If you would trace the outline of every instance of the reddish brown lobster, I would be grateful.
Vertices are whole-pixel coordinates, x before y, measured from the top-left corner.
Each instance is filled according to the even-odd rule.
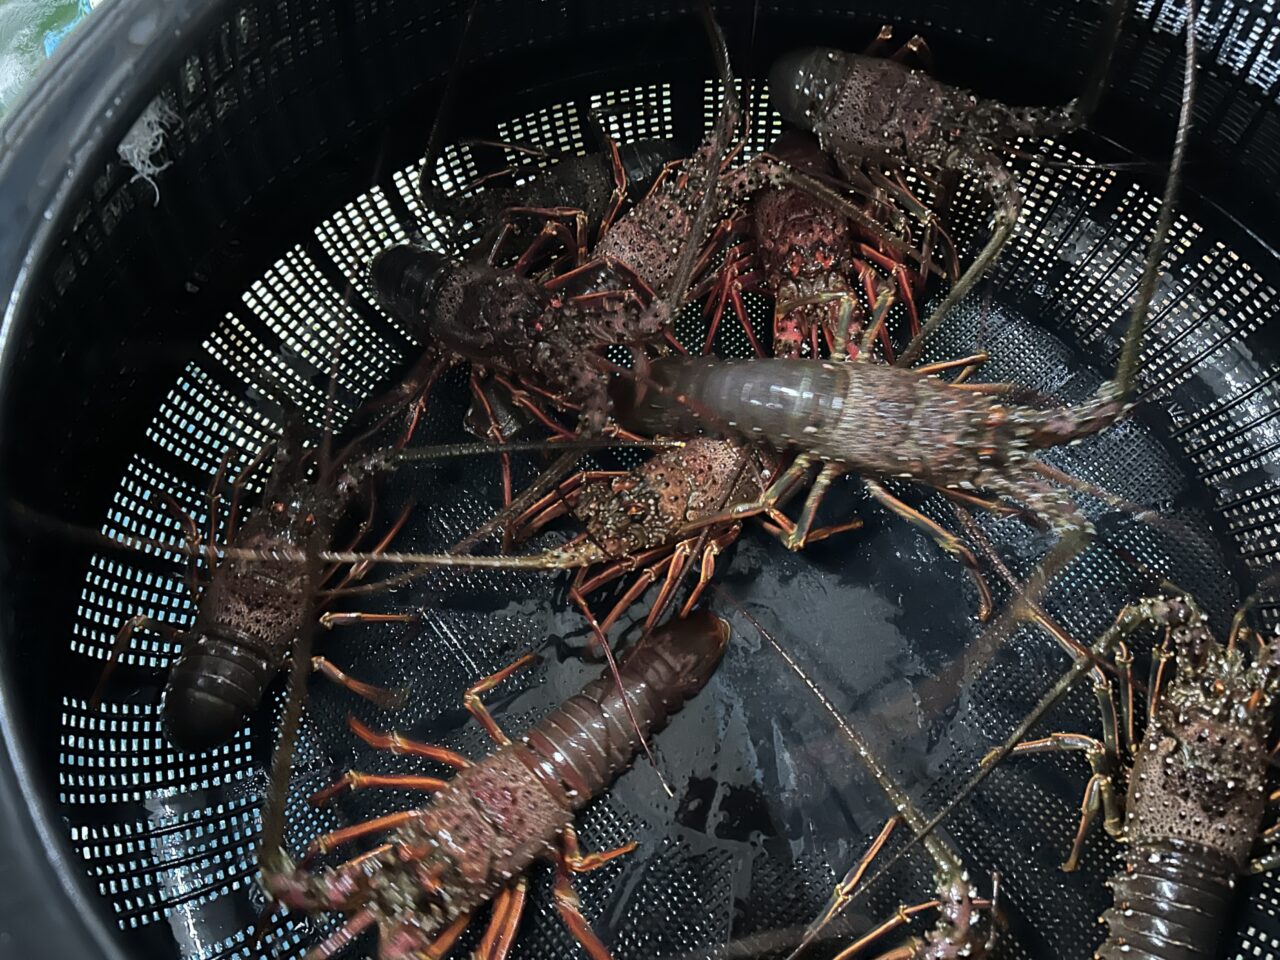
[[[823,47],[798,50],[781,57],[770,71],[770,93],[785,120],[817,135],[823,148],[832,154],[850,179],[878,173],[882,168],[913,167],[927,171],[975,172],[982,176],[995,205],[994,230],[986,246],[957,282],[899,361],[906,366],[918,356],[924,339],[984,274],[1014,229],[1021,203],[1016,181],[999,157],[1007,141],[1016,137],[1040,138],[1060,135],[1082,126],[1100,98],[1129,0],[1113,0],[1085,95],[1058,108],[1014,107],[941,83],[893,58],[874,57]],[[889,183],[882,175],[877,184]]]
[[[479,697],[532,660],[530,655],[468,689],[463,703],[498,744],[498,750],[476,763],[443,748],[411,742],[396,734],[381,736],[353,722],[356,733],[375,747],[427,758],[459,769],[451,782],[417,775],[373,776],[351,772],[312,799],[322,804],[346,789],[395,787],[436,793],[430,804],[340,830],[313,841],[302,864],[296,866],[279,850],[264,858],[263,885],[270,895],[291,909],[315,913],[337,911],[346,914],[346,925],[308,955],[314,960],[331,957],[368,928],[379,930],[379,960],[409,960],[446,955],[478,908],[493,900],[492,918],[477,955],[487,960],[505,957],[515,937],[525,899],[527,870],[539,859],[555,864],[554,902],[569,929],[594,960],[609,958],[609,951],[589,928],[570,883],[570,874],[591,870],[635,848],[633,844],[597,854],[582,855],[572,824],[573,814],[602,792],[635,755],[642,733],[662,727],[670,716],[705,686],[723,655],[731,633],[726,622],[704,611],[651,632],[633,649],[621,667],[621,687],[606,675],[592,682],[515,742],[506,737]],[[313,872],[307,866],[316,857],[353,839],[393,831],[379,846],[340,865]],[[627,723],[627,700],[639,723],[640,734]]]
[[[708,238],[721,171],[730,158],[739,111],[723,35],[708,9],[705,16],[721,79],[728,90],[717,127],[689,160],[665,166],[644,198],[619,218],[626,186],[624,168],[617,164],[619,200],[602,219],[600,240],[588,260],[583,229],[574,231],[555,219],[566,211],[547,211],[548,239],[557,238],[570,253],[573,269],[540,281],[527,273],[545,247],[542,234],[511,267],[498,266],[498,242],[483,262],[459,262],[406,244],[383,252],[372,264],[374,284],[384,300],[429,347],[399,391],[403,401],[417,400],[417,411],[442,371],[464,359],[504,380],[516,401],[556,433],[566,434],[529,391],[562,408],[579,410],[579,432],[595,435],[604,429],[608,414],[607,378],[602,371],[600,354],[610,345],[635,347],[673,337],[669,328],[690,284],[697,255]]]

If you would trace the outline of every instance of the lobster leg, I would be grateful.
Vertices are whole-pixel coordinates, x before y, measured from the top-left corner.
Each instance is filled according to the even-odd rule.
[[[481,699],[481,695],[491,690],[514,673],[529,666],[537,660],[533,654],[527,654],[491,675],[475,683],[467,689],[464,695],[464,706],[477,720],[496,743],[502,746],[510,745],[511,741],[494,719]]]
[[[395,813],[333,831],[315,838],[309,845],[304,855],[302,863],[307,863],[345,843],[372,834],[390,830],[423,817],[426,811],[415,809]]]
[[[924,531],[945,551],[956,557],[966,568],[978,591],[979,597],[978,620],[984,623],[990,619],[992,611],[992,595],[975,556],[969,548],[956,536],[891,494],[877,482],[867,479],[865,484],[872,496],[885,507]]]
[[[738,257],[736,251],[746,249],[746,253],[741,256],[745,259],[752,256],[756,247],[751,237],[753,229],[750,219],[743,215],[722,220],[713,230],[694,264],[693,276],[701,278],[688,293],[688,300],[696,300],[707,294],[719,279],[720,269],[708,276],[704,276],[711,261],[720,249],[720,244],[736,235],[741,236],[740,240],[724,247],[725,263]]]
[[[705,517],[685,525],[679,532],[682,537],[708,526],[712,526],[763,514],[767,515],[785,531],[789,531],[795,526],[778,508],[779,504],[789,498],[804,479],[813,460],[804,454],[798,454],[792,462],[756,501],[737,504],[724,512]]]
[[[990,158],[982,167],[989,178],[990,192],[995,203],[994,228],[990,240],[953,286],[943,301],[908,345],[896,363],[905,367],[917,359],[927,339],[955,305],[961,301],[990,267],[1015,228],[1021,206],[1021,198],[1013,177],[996,159]]]
[[[965,648],[959,659],[944,674],[926,681],[920,692],[921,700],[935,709],[961,685],[976,675],[976,671],[995,654],[1001,644],[1039,603],[1052,580],[1092,542],[1094,528],[1068,497],[1028,475],[1015,473],[1007,476],[995,475],[985,482],[990,492],[1022,504],[1035,516],[1045,522],[1059,537],[1039,565],[1026,580],[1018,594],[994,619],[976,640]]]
[[[975,367],[989,360],[989,354],[985,352],[980,352],[965,357],[923,365],[914,368],[916,373],[925,374],[935,374],[959,367],[968,368]]]
[[[227,471],[236,448],[228,447],[215,472],[205,499],[206,515],[209,519],[209,545],[215,544],[218,537],[218,514],[223,496],[221,489],[227,476]],[[195,530],[196,521],[179,507],[177,501],[165,494],[165,503],[187,530],[188,543],[195,538],[196,544],[200,543],[200,534]],[[234,535],[233,527],[227,527],[227,538]],[[187,557],[188,567],[195,563],[195,557]],[[210,548],[210,556],[215,552]],[[210,570],[215,567],[210,562]]]
[[[1121,742],[1124,750],[1131,755],[1136,743],[1134,723],[1135,711],[1134,707],[1133,654],[1122,641],[1117,643],[1115,659],[1120,697],[1120,721],[1122,725],[1120,731]],[[1099,693],[1100,699],[1105,691],[1109,696],[1109,690],[1105,689]],[[1104,735],[1106,730],[1104,709]]]
[[[375,556],[385,552],[393,541],[398,535],[408,521],[416,504],[411,500],[381,539],[375,544],[370,552]],[[345,577],[332,589],[339,590],[355,582],[362,580],[367,574],[372,565],[371,559],[352,565]]]
[[[333,784],[318,791],[309,800],[310,805],[319,807],[325,805],[344,792],[368,789],[399,789],[429,792],[434,792],[444,788],[448,782],[444,780],[430,777],[413,775],[374,775],[352,770],[347,772]]]
[[[1018,755],[1079,750],[1084,752],[1093,772],[1085,790],[1080,823],[1069,857],[1062,867],[1065,872],[1073,872],[1078,866],[1079,857],[1088,828],[1100,811],[1104,814],[1104,827],[1111,836],[1121,836],[1123,829],[1123,817],[1112,774],[1112,764],[1120,761],[1112,749],[1092,737],[1069,733],[1055,733],[1047,737],[1023,742],[1012,749],[1010,755]]]
[[[508,209],[507,214],[521,214],[546,218],[548,227],[558,228],[557,233],[561,231],[570,237],[566,240],[566,245],[574,251],[575,263],[580,264],[585,261],[588,238],[587,233],[587,218],[585,212],[578,208],[568,207],[513,207]],[[563,221],[572,221],[573,225],[572,231]]]
[[[634,851],[638,845],[634,840],[612,850],[582,855],[578,837],[574,828],[571,824],[563,830],[561,835],[562,851],[560,855],[560,863],[572,873],[586,873],[599,868],[610,861]]]
[[[609,207],[600,222],[597,234],[597,240],[604,237],[616,219],[625,201],[628,185],[628,179],[621,158],[617,142],[605,129],[603,123],[599,123],[599,131],[607,147],[611,168],[614,178],[614,188]]]
[[[172,496],[163,493],[159,495],[169,511],[183,528],[183,539],[188,551],[184,567],[187,587],[193,605],[198,606],[201,598],[200,575],[198,560],[200,551],[201,539],[196,523],[189,513],[183,510]],[[210,518],[211,529],[216,520],[216,515],[211,513]]]
[[[397,755],[405,755],[418,756],[461,769],[469,768],[472,762],[460,754],[442,747],[410,740],[395,731],[388,734],[380,734],[367,727],[353,715],[348,715],[348,726],[362,741],[378,750],[385,750]]]
[[[894,300],[894,289],[892,284],[887,284],[877,291],[871,277],[867,277],[867,295],[872,304],[872,319],[864,333],[855,359],[869,360],[872,345],[878,336],[887,362],[892,362],[893,354],[892,343],[885,326],[889,309]],[[842,319],[833,351],[841,355],[848,353],[847,340],[849,331],[847,320]]]
[[[738,267],[744,258],[733,256],[733,248],[727,254],[714,285],[714,295],[708,299],[703,316],[710,314],[710,319],[702,348],[703,355],[709,353],[726,307],[731,305],[735,316],[757,357],[767,356],[756,337],[741,297],[743,285]]]
[[[694,586],[680,611],[680,617],[687,617],[709,583],[714,573],[716,559],[722,551],[736,539],[740,532],[740,527],[735,525],[731,529],[717,537],[710,540],[703,549],[698,582]]]
[[[376,918],[372,910],[367,909],[361,911],[351,918],[338,930],[308,952],[306,960],[327,960],[337,954],[349,945],[359,936],[375,924]]]
[[[557,422],[534,400],[529,396],[528,392],[518,387],[502,376],[495,375],[494,379],[508,390],[513,402],[528,412],[556,436],[566,439],[572,439],[576,436],[561,424]]]
[[[96,711],[100,705],[109,680],[120,658],[129,647],[132,635],[137,629],[149,629],[160,633],[173,643],[181,634],[177,628],[147,616],[139,614],[132,617],[124,623],[116,634],[109,657],[98,683],[88,702],[89,711]]]
[[[568,512],[569,508],[566,501],[571,494],[583,486],[594,481],[618,478],[627,475],[627,471],[582,471],[564,480],[548,494],[530,504],[528,508],[511,522],[511,527],[514,532],[514,539],[522,540],[536,532],[552,520]]]
[[[960,505],[971,507],[975,507],[1002,517],[1017,517],[1029,523],[1034,519],[1022,509],[994,500],[989,500],[957,489],[939,488],[938,492],[948,499]]]
[[[470,923],[470,913],[464,913],[457,917],[420,955],[423,960],[440,960],[447,955]]]
[[[674,590],[687,563],[692,547],[691,541],[685,540],[678,543],[669,557],[645,568],[632,585],[615,604],[598,628],[601,634],[606,633],[625,611],[657,581],[660,569],[665,569],[662,587],[650,613],[650,617],[666,603],[667,598]],[[580,595],[576,599],[591,619]],[[646,629],[652,626],[651,620],[646,620]]]
[[[572,589],[583,597],[629,572],[659,560],[670,551],[670,547],[660,546],[635,554],[619,557],[606,564],[596,573],[588,577],[588,567],[582,567]],[[581,539],[586,539],[587,534],[583,534]]]
[[[581,911],[581,901],[572,886],[570,876],[573,868],[565,852],[561,851],[557,856],[553,892],[554,904],[567,928],[584,949],[592,960],[612,960],[612,955],[591,929]]]
[[[850,960],[869,945],[907,924],[918,914],[940,907],[942,903],[936,899],[909,906],[905,905],[900,906],[893,917],[840,952],[833,960]],[[911,944],[904,945],[879,955],[876,960],[910,960],[916,954],[916,946]],[[983,901],[974,901],[975,906],[981,906]]]
[[[1161,645],[1153,652],[1150,669],[1150,678],[1148,686],[1148,722],[1153,721],[1159,700],[1165,681],[1169,663],[1174,657],[1171,642],[1171,632],[1167,627]]]
[[[348,675],[324,657],[312,656],[311,661],[313,671],[384,710],[398,710],[404,706],[410,691],[407,685],[392,689],[385,688],[356,680]],[[351,616],[379,616],[371,615],[357,614]]]
[[[507,438],[503,433],[488,397],[480,386],[476,370],[472,368],[469,380],[471,393],[480,406],[488,423],[487,432],[491,440],[501,445]],[[505,452],[500,455],[501,473],[503,488],[503,506],[509,506],[512,499],[512,479],[510,454]]]
[[[819,933],[847,904],[852,894],[900,821],[900,817],[895,815],[887,820],[880,832],[866,851],[834,889],[831,898],[821,914],[807,927],[796,953],[804,949],[816,938]]]
[[[915,302],[914,285],[905,265],[882,254],[866,243],[860,245],[860,252],[881,267],[892,274],[908,314],[909,328],[913,337],[920,329],[918,309]]]
[[[406,381],[403,389],[408,390],[411,410],[404,434],[394,447],[397,451],[405,448],[410,441],[426,409],[427,399],[440,375],[452,364],[450,358],[446,356],[436,357],[430,349]]]
[[[479,960],[505,960],[509,953],[525,906],[528,882],[526,877],[522,877],[503,890],[494,901],[489,924],[475,954]]]
[[[843,524],[813,530],[812,526],[818,509],[834,479],[846,472],[843,465],[832,462],[824,464],[810,489],[795,525],[783,538],[782,543],[792,551],[799,551],[809,543],[825,539],[838,533],[858,529],[864,524],[860,518],[855,518]]]

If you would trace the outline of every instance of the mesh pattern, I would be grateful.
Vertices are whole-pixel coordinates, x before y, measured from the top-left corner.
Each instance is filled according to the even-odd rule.
[[[972,633],[973,594],[962,571],[921,536],[866,503],[855,480],[838,482],[826,507],[832,517],[865,514],[864,531],[796,558],[754,531],[721,564],[722,581],[780,640],[828,702],[824,707],[742,616],[735,617],[735,644],[710,690],[658,739],[659,766],[676,794],[668,800],[649,765],[628,772],[578,820],[585,847],[599,850],[638,838],[638,853],[576,881],[587,918],[619,957],[701,956],[734,939],[761,957],[779,949],[771,936],[808,921],[893,809],[859,767],[837,718],[857,727],[927,812],[947,801],[985,749],[1014,725],[1065,660],[1043,637],[1025,630],[998,652],[957,704],[933,714],[917,700],[920,684],[945,668]],[[1086,496],[1079,501],[1104,536],[1063,575],[1045,605],[1078,637],[1092,637],[1144,583],[1122,552],[1192,588],[1220,626],[1239,598],[1234,566],[1260,572],[1277,560],[1276,374],[1262,371],[1243,341],[1271,322],[1276,288],[1208,223],[1178,217],[1144,352],[1143,395],[1170,425],[1163,433],[1141,418],[1046,460],[1158,516],[1153,520]],[[138,633],[101,712],[88,713],[85,690],[63,699],[59,777],[61,811],[88,871],[138,955],[218,958],[299,956],[335,928],[333,919],[275,918],[255,953],[247,931],[263,901],[252,880],[266,750],[279,721],[279,699],[226,747],[200,757],[175,753],[160,732],[153,695],[174,652],[168,641]],[[329,370],[339,383],[337,423],[405,357],[408,338],[372,299],[364,269],[371,255],[419,229],[440,250],[455,250],[474,234],[421,208],[415,163],[336,210],[246,290],[166,396],[120,481],[104,530],[175,540],[181,528],[156,495],[171,496],[203,529],[209,522],[205,492],[224,459],[233,475],[249,464],[293,406],[324,427]],[[289,845],[296,853],[318,834],[418,802],[408,793],[355,794],[320,812],[305,799],[343,770],[447,772],[366,750],[345,729],[346,712],[479,758],[490,745],[459,704],[465,686],[532,649],[541,661],[489,698],[504,728],[516,735],[596,672],[580,661],[586,630],[567,610],[558,578],[451,571],[371,601],[367,609],[415,613],[411,624],[332,637],[324,651],[356,677],[414,689],[406,709],[389,716],[321,684],[312,688],[288,801]],[[1017,233],[985,287],[960,309],[930,349],[934,359],[990,349],[981,380],[1011,380],[1065,402],[1087,397],[1113,362],[1156,206],[1152,190],[1120,172],[1062,165],[1094,155],[1077,144],[1022,144],[1034,157],[1015,161],[1026,196]],[[1056,870],[1070,843],[1083,776],[1072,758],[1024,760],[1001,768],[948,825],[947,837],[975,878],[998,869],[1014,921],[1002,955],[1087,957],[1096,939],[1115,847],[1099,834],[1088,842],[1082,872],[1067,878]],[[232,64],[262,49],[262,26],[250,7],[225,27],[219,54],[188,58],[167,94],[183,117],[169,148],[175,157],[221,129],[243,99],[266,96],[289,64],[336,42],[332,13],[282,2],[271,29],[282,37],[232,83]],[[160,549],[127,560],[104,554],[91,559],[70,644],[93,678],[121,622],[139,612],[181,627],[193,616],[178,557]],[[580,120],[594,109],[620,140],[677,136],[676,87],[659,82],[591,93],[512,117],[495,134],[560,154],[589,150]],[[444,547],[488,517],[500,494],[496,461],[406,470],[386,484],[386,503],[421,502],[402,540],[424,550]],[[1269,7],[1225,7],[1207,12],[1199,29],[1218,60],[1273,96],[1278,82]],[[852,934],[931,894],[929,860],[913,854],[841,926]],[[576,957],[538,872],[516,952],[529,958]],[[1250,903],[1229,955],[1265,956],[1276,951],[1276,882],[1266,877],[1245,884]],[[439,387],[419,442],[463,440],[464,374],[454,371]],[[980,520],[1016,574],[1027,574],[1047,542],[1014,520]],[[976,184],[964,182],[954,203],[956,244],[970,252],[986,233],[990,208]],[[746,157],[764,149],[781,128],[760,83],[744,99],[753,121]],[[145,192],[119,189],[75,241],[92,247]],[[450,145],[436,167],[446,192],[471,182],[480,171],[467,145]],[[1044,727],[1094,730],[1093,701],[1078,689]],[[724,91],[708,81],[685,106],[711,124]],[[726,319],[713,345],[724,356],[748,355],[742,330]],[[1174,32],[1177,4],[1144,4],[1143,15]],[[705,321],[689,310],[676,330],[686,343],[700,343]],[[755,330],[768,327],[768,301],[746,296]],[[914,495],[924,510],[945,523],[951,515],[938,500]],[[66,286],[76,272],[74,250],[58,275]],[[356,3],[355,24],[374,13]],[[350,955],[372,955],[366,939]]]

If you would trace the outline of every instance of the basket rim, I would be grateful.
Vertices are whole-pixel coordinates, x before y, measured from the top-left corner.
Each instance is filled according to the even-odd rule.
[[[29,280],[40,275],[74,211],[72,201],[82,196],[138,114],[212,21],[226,17],[229,0],[112,0],[77,28],[39,71],[21,101],[0,125],[0,364],[0,384],[11,384],[14,367],[22,362],[23,336],[32,326],[37,296]],[[0,832],[0,876],[9,879],[0,896],[0,955],[20,957],[69,957],[126,960],[116,934],[63,829],[41,794],[26,727],[13,694],[0,683],[0,815],[7,828]],[[15,675],[16,643],[6,631],[0,631],[0,675]]]

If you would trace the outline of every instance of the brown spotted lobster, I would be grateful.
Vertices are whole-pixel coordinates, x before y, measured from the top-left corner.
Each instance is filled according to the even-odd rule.
[[[1246,625],[1243,610],[1237,616],[1225,646],[1212,637],[1205,616],[1188,596],[1144,598],[1126,608],[1093,648],[1099,656],[1112,657],[1124,678],[1132,667],[1125,639],[1151,629],[1165,636],[1153,655],[1145,734],[1134,740],[1134,704],[1124,697],[1117,712],[1109,688],[1098,690],[1106,715],[1120,716],[1120,723],[1103,723],[1103,740],[1070,732],[1022,742],[1011,751],[1018,755],[1065,751],[1082,751],[1091,768],[1078,831],[1064,870],[1075,870],[1090,824],[1102,813],[1107,832],[1128,846],[1124,869],[1113,878],[1114,905],[1103,914],[1109,934],[1094,955],[1102,960],[1141,957],[1157,960],[1196,960],[1219,956],[1219,938],[1239,875],[1275,866],[1275,856],[1250,864],[1250,853],[1258,837],[1267,802],[1266,787],[1276,694],[1280,692],[1280,637],[1265,638]],[[1117,780],[1128,779],[1127,795],[1120,797]],[[1121,689],[1133,691],[1131,679]],[[1269,841],[1277,831],[1262,834]]]
[[[495,247],[484,262],[458,262],[432,252],[405,245],[382,252],[372,265],[374,283],[387,306],[398,314],[429,347],[400,390],[403,399],[421,402],[443,370],[462,359],[516,382],[509,385],[514,397],[556,433],[566,432],[527,396],[526,388],[563,407],[579,409],[579,432],[592,435],[604,429],[608,414],[607,378],[602,370],[600,353],[609,345],[638,346],[672,336],[670,326],[692,278],[695,257],[707,238],[721,169],[728,162],[739,111],[723,35],[707,9],[704,13],[721,77],[729,91],[716,128],[688,162],[666,165],[645,197],[618,219],[605,218],[601,238],[587,261],[579,235],[569,235],[562,223],[551,232],[565,232],[564,245],[574,251],[575,268],[540,282],[525,274],[525,256],[509,268],[497,265]]]
[[[595,960],[609,957],[609,951],[588,926],[570,882],[571,873],[589,871],[635,848],[633,843],[602,853],[582,855],[572,823],[574,814],[602,792],[631,761],[639,746],[639,734],[628,725],[623,703],[629,700],[642,733],[662,727],[671,715],[705,686],[723,655],[730,633],[727,622],[701,611],[650,633],[632,650],[621,667],[621,689],[607,674],[592,682],[515,742],[507,737],[482,702],[481,695],[533,660],[530,655],[468,689],[463,702],[499,746],[495,752],[475,763],[449,750],[373,732],[354,722],[356,733],[372,746],[443,762],[460,770],[451,782],[415,775],[373,776],[351,772],[312,799],[321,804],[347,789],[396,787],[436,793],[430,804],[336,831],[313,841],[302,864],[296,865],[280,850],[264,857],[263,884],[269,895],[292,910],[319,913],[337,911],[346,915],[346,925],[307,955],[314,960],[330,958],[368,928],[379,930],[379,960],[415,960],[446,955],[479,907],[493,901],[492,919],[476,955],[489,960],[504,957],[515,938],[526,894],[526,873],[537,859],[555,863],[554,901],[569,930]],[[312,872],[309,862],[343,843],[392,830],[381,845],[340,865]]]
[[[852,181],[870,173],[880,187],[891,185],[880,169],[914,167],[926,171],[974,172],[982,177],[995,205],[993,236],[899,359],[903,366],[916,359],[925,339],[983,275],[1013,231],[1021,202],[1016,180],[1000,159],[1006,143],[1016,137],[1042,138],[1060,135],[1082,126],[1099,101],[1129,0],[1113,0],[1091,76],[1083,96],[1057,108],[1014,107],[941,83],[893,58],[867,56],[825,47],[798,50],[782,56],[770,71],[770,91],[774,104],[786,120],[816,135]],[[761,171],[763,176],[777,176],[776,171]]]
[[[170,739],[182,750],[208,750],[231,739],[258,705],[266,689],[292,655],[296,642],[334,596],[328,583],[338,571],[318,560],[318,552],[331,549],[342,522],[374,473],[388,467],[383,453],[356,457],[353,444],[327,457],[328,445],[304,450],[301,417],[294,417],[278,442],[260,506],[238,527],[241,494],[247,480],[271,452],[268,445],[229,485],[230,497],[224,525],[232,534],[227,544],[216,545],[214,536],[232,452],[224,458],[207,495],[211,528],[205,537],[195,520],[169,497],[165,503],[183,527],[187,561],[187,584],[196,613],[194,623],[184,632],[141,614],[128,619],[118,631],[109,661],[90,703],[99,703],[117,659],[128,649],[134,632],[145,629],[162,633],[180,644],[180,654],[170,670],[163,694],[161,710]],[[406,691],[388,691],[354,680],[321,656],[309,663],[314,670],[386,709],[402,703]],[[320,618],[325,627],[399,619],[391,614],[325,613]],[[405,512],[366,561],[387,545],[408,516]],[[364,537],[372,523],[372,511],[355,534],[355,543]],[[203,555],[208,569],[201,572],[198,561]],[[336,585],[340,587],[356,575],[354,571]]]
[[[740,295],[746,291],[764,292],[774,300],[772,351],[775,357],[819,356],[820,344],[830,351],[834,347],[840,304],[847,299],[857,303],[860,288],[871,305],[880,298],[880,286],[873,263],[893,275],[914,335],[919,329],[914,293],[922,287],[922,277],[883,249],[885,232],[876,233],[796,185],[766,187],[755,194],[742,215],[729,222],[726,232],[746,234],[746,239],[727,249],[724,264],[694,291],[714,290],[705,305],[709,320],[703,354],[709,350],[726,308],[731,307],[758,355],[763,356]],[[783,161],[800,173],[829,180],[835,175],[834,164],[812,136],[798,131],[787,131],[771,147],[767,156]],[[862,325],[856,316],[850,328],[850,350],[856,352]],[[882,327],[879,339],[887,357],[893,356],[888,330]],[[734,172],[725,177],[729,191],[737,179],[750,173]]]
[[[516,537],[525,538],[560,516],[573,515],[585,531],[562,544],[537,553],[516,555],[440,554],[386,551],[372,554],[324,550],[319,556],[326,561],[412,566],[537,570],[578,570],[568,592],[597,631],[606,631],[647,588],[662,579],[662,592],[648,620],[651,627],[696,552],[700,572],[698,582],[681,610],[689,611],[711,578],[717,556],[736,539],[743,519],[764,515],[768,532],[785,538],[793,534],[796,524],[763,497],[773,469],[748,445],[734,440],[695,438],[675,448],[662,450],[631,471],[587,471],[574,475],[524,511],[514,522]],[[601,622],[595,618],[585,600],[587,594],[638,569],[641,574]],[[862,525],[856,517],[847,522],[807,531],[810,543]],[[301,558],[301,552],[281,554]]]
[[[697,560],[699,575],[681,610],[683,615],[693,607],[713,574],[717,556],[738,538],[744,514],[726,517],[726,506],[759,500],[771,471],[751,448],[735,441],[697,438],[680,449],[662,451],[630,472],[593,471],[575,475],[532,507],[516,522],[521,536],[527,536],[558,516],[571,512],[584,527],[584,532],[552,553],[574,558],[581,567],[568,592],[601,636],[659,578],[663,583],[645,626],[651,628],[691,562]],[[637,569],[640,574],[603,619],[597,621],[585,599],[588,594]],[[777,525],[765,525],[777,534],[791,528],[789,520],[779,512],[763,509]],[[860,526],[860,520],[815,533],[815,539]]]

